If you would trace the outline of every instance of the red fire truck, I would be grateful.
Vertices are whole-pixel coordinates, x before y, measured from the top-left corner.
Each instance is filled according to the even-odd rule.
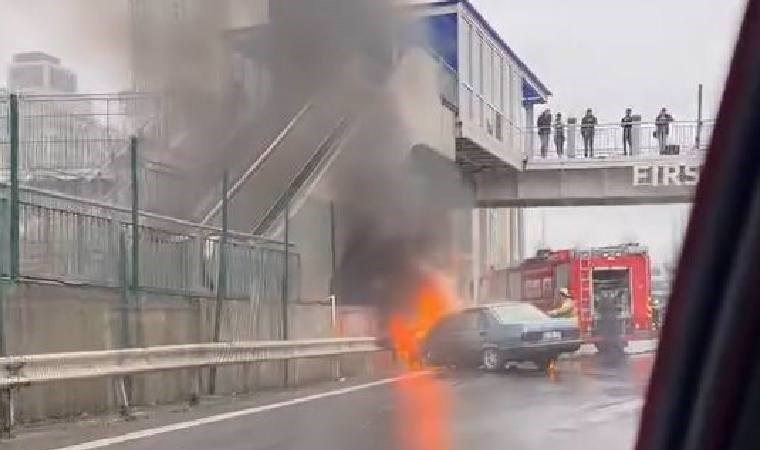
[[[613,302],[618,312],[618,321],[621,325],[621,334],[625,340],[652,337],[653,326],[650,307],[651,285],[650,260],[646,248],[636,244],[625,245],[597,248],[553,251],[543,250],[517,267],[505,270],[496,274],[498,289],[506,288],[506,298],[527,301],[546,311],[559,306],[559,289],[567,288],[575,301],[582,335],[587,342],[595,342],[596,321],[600,318],[596,312],[602,302]]]

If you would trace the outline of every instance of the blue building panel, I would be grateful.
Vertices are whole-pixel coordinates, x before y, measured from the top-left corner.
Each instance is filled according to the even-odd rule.
[[[460,4],[467,12],[491,37],[502,49],[506,54],[510,56],[526,75],[522,87],[524,103],[544,103],[552,93],[514,52],[497,32],[473,6],[468,0],[445,0],[416,4],[413,8],[446,8]],[[432,14],[426,18],[430,24],[431,47],[442,56],[454,68],[458,68],[457,61],[457,43],[458,36],[457,31],[458,23],[455,12],[444,14]]]
[[[526,104],[545,103],[545,99],[532,84],[530,84],[527,80],[523,79],[522,84],[523,103]]]
[[[445,14],[429,16],[423,19],[425,24],[426,32],[428,40],[428,44],[444,61],[448,66],[456,71],[458,70],[458,20],[456,12],[455,13]]]

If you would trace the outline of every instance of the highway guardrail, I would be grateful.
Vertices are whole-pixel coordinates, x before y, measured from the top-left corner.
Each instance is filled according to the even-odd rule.
[[[107,350],[12,356],[0,358],[0,394],[2,398],[2,428],[6,435],[10,433],[14,424],[14,392],[22,387],[41,383],[109,377],[116,378],[116,389],[123,414],[129,414],[129,402],[124,380],[126,376],[137,374],[170,370],[213,367],[228,365],[309,358],[328,357],[375,352],[383,349],[376,338],[368,337],[353,338],[335,338],[281,341],[224,342]],[[197,374],[193,398],[197,399],[200,392],[200,375]]]

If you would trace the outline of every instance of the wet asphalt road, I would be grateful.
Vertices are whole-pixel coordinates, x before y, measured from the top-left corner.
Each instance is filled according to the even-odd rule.
[[[459,449],[516,449],[611,450],[632,448],[645,387],[652,364],[653,355],[638,355],[616,366],[601,365],[594,357],[561,362],[555,379],[528,369],[492,374],[479,371],[451,371],[378,386],[240,417],[104,447],[113,450],[180,449],[185,450],[227,449],[234,450],[369,449],[450,450]]]

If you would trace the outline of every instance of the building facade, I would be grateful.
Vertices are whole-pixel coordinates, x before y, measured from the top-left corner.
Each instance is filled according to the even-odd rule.
[[[506,43],[503,39],[477,10],[467,0],[449,0],[419,5],[413,8],[415,14],[422,16],[427,28],[426,32],[430,46],[456,79],[456,100],[460,130],[458,138],[473,147],[478,149],[515,167],[521,166],[524,154],[525,128],[530,127],[533,121],[533,105],[547,102],[552,93]]]
[[[454,107],[456,118],[456,162],[466,172],[476,173],[488,167],[498,166],[521,170],[530,133],[523,132],[533,124],[533,105],[545,103],[552,93],[515,53],[481,14],[467,0],[448,0],[418,5],[412,8],[413,13],[420,17],[424,25],[427,45],[438,58],[443,68],[442,73],[450,79],[440,84],[447,88],[441,96]],[[518,263],[524,256],[523,212],[520,208],[508,209],[475,209],[472,213],[472,271],[474,283],[472,297],[475,302],[487,295],[484,286],[489,286],[491,273]]]
[[[8,87],[10,91],[19,92],[29,92],[51,94],[68,94],[77,92],[77,77],[74,72],[62,66],[60,59],[43,52],[36,51],[14,54],[8,72]]]

